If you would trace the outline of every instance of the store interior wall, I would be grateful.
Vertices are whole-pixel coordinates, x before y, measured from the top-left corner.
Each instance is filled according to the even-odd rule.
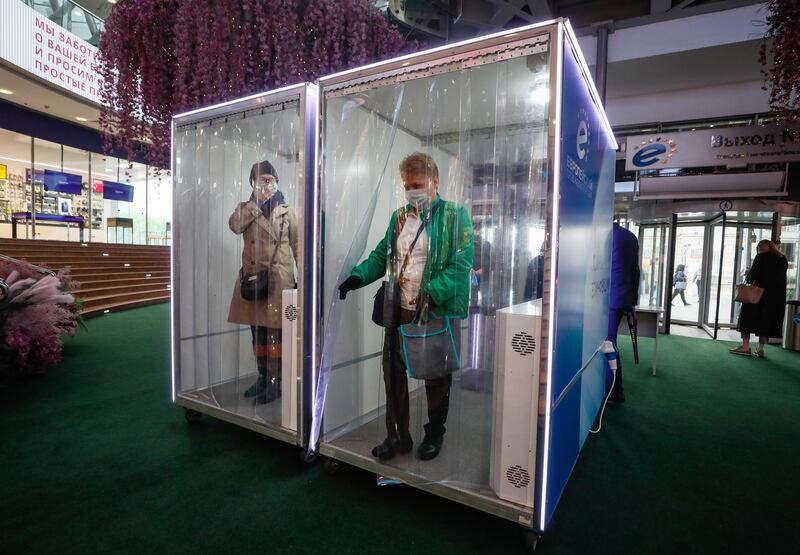
[[[68,215],[83,217],[85,222],[84,241],[162,245],[168,245],[170,240],[171,204],[172,192],[169,172],[156,172],[146,165],[100,154],[3,129],[0,129],[0,163],[7,166],[7,179],[0,179],[0,237],[12,238],[10,218],[12,212],[27,212],[31,210],[29,178],[31,167],[35,165],[36,181],[36,213],[63,214],[65,200]],[[78,195],[44,191],[41,176],[44,170],[61,171],[81,176],[84,190]],[[36,239],[75,241],[80,240],[77,225],[51,222],[37,222]],[[119,182],[133,187],[133,202],[128,202],[103,199],[102,181]],[[134,228],[107,228],[108,217],[131,218]],[[18,238],[33,238],[32,226],[20,220],[18,227]],[[33,141],[33,161],[31,157],[31,141]],[[91,194],[91,215],[89,198]]]

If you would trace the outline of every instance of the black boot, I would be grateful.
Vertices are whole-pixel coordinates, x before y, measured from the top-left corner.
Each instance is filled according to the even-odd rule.
[[[266,379],[266,385],[263,391],[259,392],[255,400],[255,404],[267,404],[277,399],[280,395],[280,378],[273,378]]]
[[[433,436],[426,434],[418,449],[417,456],[422,460],[430,460],[439,455],[443,442],[443,436],[439,435],[437,436]]]
[[[413,448],[413,440],[409,434],[404,440],[393,439],[388,437],[380,444],[372,449],[372,455],[381,460],[388,460],[394,458],[398,453],[403,454],[410,452]]]
[[[267,381],[265,375],[259,374],[257,381],[248,388],[244,393],[244,397],[249,398],[261,394],[265,390],[267,385]]]

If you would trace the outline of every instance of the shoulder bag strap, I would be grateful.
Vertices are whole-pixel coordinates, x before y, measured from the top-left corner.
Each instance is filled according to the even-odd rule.
[[[398,275],[398,280],[403,274],[408,264],[412,252],[421,234],[424,230],[427,224],[432,220],[433,216],[441,201],[435,203],[424,219],[422,221],[415,237],[411,244],[402,264],[401,269]]]

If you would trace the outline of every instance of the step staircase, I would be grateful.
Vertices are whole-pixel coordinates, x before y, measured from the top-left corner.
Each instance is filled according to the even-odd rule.
[[[69,266],[74,280],[79,281],[81,286],[74,295],[83,301],[82,317],[86,318],[126,309],[170,301],[170,247],[152,246],[13,239],[0,239],[0,253],[13,258],[26,260],[31,263],[54,271]]]

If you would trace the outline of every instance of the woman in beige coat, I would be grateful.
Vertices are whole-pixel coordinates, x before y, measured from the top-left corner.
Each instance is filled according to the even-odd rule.
[[[282,290],[296,288],[295,267],[297,259],[297,218],[294,209],[285,202],[283,195],[278,189],[278,177],[275,169],[268,160],[253,165],[250,174],[250,182],[253,192],[249,200],[238,204],[229,220],[229,227],[234,233],[243,235],[242,267],[235,280],[228,318],[231,323],[250,325],[253,345],[259,376],[257,381],[243,393],[245,397],[255,397],[255,404],[265,404],[274,400],[281,395],[281,363],[282,347],[281,328]],[[243,297],[241,291],[241,280],[250,278],[268,270],[269,286],[266,297],[250,301]]]

